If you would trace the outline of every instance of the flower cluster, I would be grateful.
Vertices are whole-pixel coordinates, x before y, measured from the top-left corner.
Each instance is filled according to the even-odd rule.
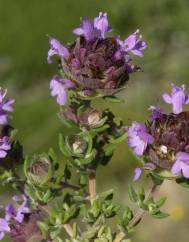
[[[57,96],[57,103],[60,105],[65,105],[68,96],[67,93],[70,89],[75,89],[79,95],[86,97],[90,97],[96,94],[105,95],[112,95],[124,87],[129,78],[129,74],[140,69],[132,63],[131,55],[142,57],[143,56],[142,52],[146,47],[146,43],[142,39],[138,30],[123,41],[117,37],[107,37],[106,34],[112,30],[109,25],[106,13],[101,13],[92,21],[84,18],[81,23],[80,27],[73,30],[73,33],[78,36],[75,42],[67,46],[63,46],[59,41],[51,37],[49,40],[50,45],[50,49],[48,53],[48,63],[52,62],[51,57],[57,54],[61,62],[61,67],[64,73],[64,77],[54,76],[50,84],[51,92],[51,96]]]
[[[166,114],[162,109],[151,106],[149,110],[151,111],[151,115],[150,119],[146,124],[142,124],[134,122],[128,130],[128,145],[133,149],[134,153],[138,156],[144,156],[146,157],[145,161],[150,164],[151,162],[153,165],[153,169],[157,169],[161,170],[163,169],[167,170],[171,172],[172,176],[178,176],[182,174],[185,178],[189,178],[189,111],[183,111],[183,106],[189,103],[189,95],[185,93],[185,89],[184,85],[180,87],[173,85],[171,95],[167,94],[163,94],[163,100],[167,103],[171,104],[173,110],[171,114]],[[135,180],[139,177],[141,173],[140,169],[135,169]]]
[[[24,195],[20,195],[22,196],[13,196],[13,200],[16,204],[16,206],[11,205],[13,204],[8,204],[4,209],[5,214],[4,218],[0,218],[0,240],[2,240],[6,233],[11,233],[11,231],[14,226],[14,224],[18,223],[20,224],[24,221],[25,215],[30,213],[30,209],[27,204],[28,202],[28,200],[26,196]]]
[[[0,125],[3,127],[8,124],[8,122],[10,118],[9,112],[13,112],[13,108],[12,106],[14,102],[14,100],[12,99],[6,99],[7,90],[2,90],[4,89],[0,88]],[[9,142],[9,138],[8,137],[1,134],[0,137],[0,158],[5,158],[7,154],[7,151],[10,150],[11,146]]]

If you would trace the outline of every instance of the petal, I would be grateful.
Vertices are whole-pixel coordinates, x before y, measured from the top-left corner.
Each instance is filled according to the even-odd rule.
[[[189,95],[186,95],[185,98],[185,104],[189,104]]]
[[[135,49],[130,51],[132,52],[132,53],[137,56],[142,57],[143,57],[143,53],[139,50]]]
[[[4,125],[8,123],[8,114],[7,114],[3,112],[1,112],[0,115],[0,125]]]
[[[105,33],[111,31],[111,27],[109,27],[107,16],[107,13],[100,13],[99,16],[94,19],[94,27],[99,30],[100,30],[101,36],[103,38],[105,37]]]
[[[189,154],[185,152],[178,152],[176,155],[177,160],[179,160],[186,163],[189,163]]]
[[[141,141],[139,144],[138,142],[138,144],[134,149],[135,154],[139,156],[142,156],[143,155],[145,150],[146,150],[147,144],[147,143]]]
[[[181,163],[181,167],[183,175],[185,178],[189,178],[189,165],[183,162]]]
[[[140,168],[136,168],[134,171],[134,175],[133,180],[134,182],[138,180],[140,177],[142,173],[142,169]]]
[[[135,47],[136,42],[137,38],[136,40],[136,34],[134,33],[135,34],[131,34],[126,40],[125,38],[124,45],[125,46],[127,51],[129,51]]]
[[[166,103],[171,104],[172,103],[172,99],[170,95],[166,93],[165,92],[162,96],[163,99]]]
[[[59,41],[52,37],[49,38],[49,43],[51,47],[49,51],[48,50],[48,55],[47,60],[50,65],[51,61],[52,63],[51,58],[53,55],[57,55],[61,57],[62,58],[67,58],[65,57],[69,56],[69,52],[67,48],[62,45]]]
[[[4,238],[5,234],[4,232],[0,232],[0,240],[2,240]]]
[[[15,101],[13,99],[9,99],[7,100],[6,100],[2,106],[2,109],[5,111],[12,112],[13,111],[13,107],[12,106]]]
[[[185,94],[181,91],[179,91],[173,95],[172,98],[173,109],[173,113],[178,114],[182,112],[184,103],[185,101]]]
[[[82,28],[80,26],[79,28],[75,28],[73,31],[73,33],[79,36],[84,34],[84,32]]]
[[[179,174],[181,170],[181,166],[179,161],[176,161],[173,165],[171,171],[174,176],[180,175]]]
[[[0,149],[0,158],[5,158],[7,154],[7,152],[5,151]]]
[[[4,231],[9,232],[10,230],[10,228],[8,222],[4,219],[0,218],[0,231],[2,232],[6,232]]]
[[[67,94],[66,89],[72,87],[73,85],[71,81],[66,79],[61,79],[60,77],[56,76],[54,76],[50,83],[51,95],[53,96],[57,96],[57,103],[60,105],[65,105],[65,104],[67,100]]]

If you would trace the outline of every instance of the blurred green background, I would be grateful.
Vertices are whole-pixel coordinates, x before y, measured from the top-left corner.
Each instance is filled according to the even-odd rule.
[[[19,138],[23,144],[26,154],[45,151],[51,146],[57,150],[58,136],[59,132],[68,132],[62,128],[57,116],[58,107],[49,94],[49,81],[51,77],[57,70],[56,64],[48,66],[46,60],[48,48],[48,35],[54,36],[64,43],[71,42],[74,38],[70,30],[79,25],[79,18],[83,16],[94,17],[101,11],[107,12],[115,34],[120,35],[124,38],[139,28],[148,46],[144,59],[135,61],[142,67],[143,72],[132,75],[126,90],[120,94],[126,103],[111,105],[115,113],[123,118],[128,125],[133,120],[144,121],[148,114],[147,109],[150,104],[162,104],[161,97],[162,92],[168,89],[172,82],[179,84],[183,83],[188,84],[189,78],[189,29],[188,25],[189,19],[189,0],[160,0],[156,1],[150,0],[59,0],[34,0],[30,1],[22,0],[0,0],[0,85],[9,89],[9,94],[16,99],[14,116],[11,123],[19,129]],[[168,219],[161,221],[155,221],[151,218],[145,216],[144,221],[138,228],[134,241],[143,242],[188,242],[189,207],[187,191],[168,181],[162,188],[160,194],[169,196],[166,210],[172,214]],[[99,173],[99,187],[103,189],[114,187],[117,191],[117,199],[126,201],[127,182],[131,180],[133,168],[137,163],[132,156],[131,152],[127,150],[124,144],[119,147],[108,169],[103,167]],[[102,107],[108,105],[104,103],[100,103]]]

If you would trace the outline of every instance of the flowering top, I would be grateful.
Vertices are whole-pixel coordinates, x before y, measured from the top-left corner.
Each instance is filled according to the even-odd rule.
[[[173,113],[168,114],[164,113],[161,109],[153,106],[150,107],[151,115],[150,120],[145,124],[141,124],[135,123],[129,128],[128,133],[128,143],[130,147],[134,149],[135,154],[139,156],[146,155],[147,161],[152,163],[156,165],[156,167],[163,169],[170,170],[174,176],[182,173],[184,177],[189,178],[189,116],[189,112],[182,112],[183,104],[186,104],[188,101],[188,96],[184,92],[184,86],[180,87],[173,85],[172,91],[172,95],[164,94],[163,99],[168,101],[173,104]],[[145,137],[151,137],[149,140]],[[136,173],[137,178],[139,173],[140,172]]]
[[[14,200],[17,204],[17,207],[13,206],[12,204],[8,204],[5,208],[5,216],[4,218],[0,218],[0,240],[2,240],[5,234],[6,233],[10,233],[11,231],[10,223],[11,225],[16,222],[21,223],[22,223],[24,219],[25,214],[31,213],[30,212],[30,210],[28,206],[27,205],[28,200],[25,195],[20,195],[22,196],[13,196],[13,202]]]
[[[4,125],[8,123],[9,118],[9,114],[8,113],[13,111],[13,107],[12,106],[14,102],[14,100],[12,99],[6,99],[7,90],[4,90],[0,88],[0,125]]]
[[[52,37],[49,41],[50,45],[50,49],[48,53],[48,63],[51,63],[51,57],[54,55],[58,55],[61,61],[62,67],[65,74],[65,78],[73,84],[72,88],[76,89],[80,95],[89,97],[99,92],[102,95],[112,95],[125,85],[129,78],[129,74],[138,70],[139,69],[136,65],[132,64],[132,59],[129,53],[142,57],[142,52],[146,47],[145,43],[138,34],[138,30],[122,42],[118,37],[106,37],[106,33],[111,31],[111,27],[109,25],[106,13],[101,13],[92,21],[85,18],[83,19],[79,28],[74,29],[73,33],[80,37],[73,43],[65,47]],[[64,92],[59,93],[59,99],[62,99],[61,103],[65,104],[66,98],[64,83],[60,89],[64,89]]]
[[[154,139],[153,138],[148,132],[146,126],[143,124],[139,124],[141,123],[134,122],[130,128],[128,130],[128,142],[129,146],[133,148],[136,155],[141,156],[142,156],[147,147],[147,145],[152,143]]]
[[[173,108],[173,112],[174,114],[178,114],[182,112],[184,104],[189,104],[189,95],[185,94],[185,86],[183,85],[180,87],[173,85],[172,86],[172,91],[171,95],[170,95],[166,93],[163,94],[163,98],[166,103],[171,104],[172,104]]]

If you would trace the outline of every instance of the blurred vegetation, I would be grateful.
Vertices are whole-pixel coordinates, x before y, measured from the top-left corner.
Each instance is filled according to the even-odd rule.
[[[189,30],[188,26],[189,18],[189,0],[160,0],[156,1],[148,0],[54,0],[34,0],[30,1],[20,0],[15,1],[9,0],[0,0],[0,85],[9,89],[9,93],[16,99],[14,116],[12,122],[19,130],[18,136],[24,145],[26,153],[47,151],[50,146],[57,147],[59,132],[68,132],[63,130],[56,114],[58,108],[55,102],[49,95],[49,81],[52,75],[56,73],[57,68],[55,63],[49,66],[46,61],[48,46],[48,40],[47,35],[54,36],[64,43],[70,42],[75,38],[72,34],[72,29],[79,25],[79,18],[83,16],[94,17],[101,11],[107,12],[115,34],[120,35],[124,38],[139,28],[148,46],[144,59],[135,61],[142,67],[143,72],[132,75],[126,90],[120,94],[126,103],[111,105],[116,114],[121,116],[127,124],[136,119],[142,121],[146,120],[147,109],[150,104],[156,104],[160,102],[161,93],[168,88],[171,82],[189,84],[189,74],[188,62],[189,56]],[[136,164],[133,160],[132,153],[126,150],[124,143],[115,154],[115,158],[110,164],[108,170],[102,169],[99,174],[100,180],[99,184],[102,189],[111,185],[117,187],[116,181],[121,185],[120,194],[124,191],[129,174],[128,170]],[[161,237],[153,241],[176,242],[179,237],[170,235],[166,240]],[[138,241],[152,241],[153,235],[144,235],[144,239],[138,238]],[[107,175],[113,179],[107,181],[102,178]],[[108,104],[101,103],[102,108]],[[183,241],[189,241],[187,237]],[[162,236],[167,234],[162,232]],[[161,232],[161,226],[158,231]]]

